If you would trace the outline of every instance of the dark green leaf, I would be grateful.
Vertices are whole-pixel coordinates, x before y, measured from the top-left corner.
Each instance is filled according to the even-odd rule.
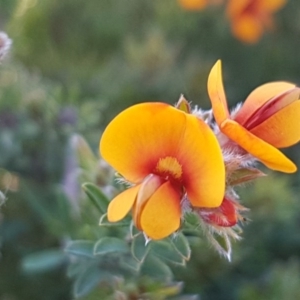
[[[99,283],[105,281],[110,282],[112,279],[112,275],[108,272],[104,270],[103,272],[99,267],[92,265],[91,265],[83,272],[80,275],[76,280],[74,286],[74,296],[77,298],[84,296],[91,292]]]
[[[128,257],[124,256],[125,257],[121,257],[121,262],[122,266],[123,266],[127,269],[133,270],[137,272],[140,268],[142,263],[138,261],[132,257]]]
[[[146,256],[149,251],[149,242],[146,246],[145,236],[144,238],[143,234],[136,235],[132,242],[131,248],[131,252],[134,258],[140,262],[143,262]]]
[[[227,234],[217,234],[209,233],[208,232],[207,237],[213,246],[219,253],[225,257],[230,261],[231,259],[231,242]]]
[[[49,271],[54,269],[62,265],[66,260],[66,255],[60,250],[46,250],[44,251],[43,251],[31,254],[23,258],[22,263],[22,268],[25,272],[32,273],[40,273]]]
[[[124,253],[129,252],[129,248],[127,244],[124,240],[118,238],[112,237],[104,237],[99,240],[96,243],[94,247],[94,255],[102,255],[110,253],[119,252]]]
[[[73,241],[68,244],[64,250],[66,252],[69,254],[78,255],[76,256],[92,257],[94,256],[93,253],[95,242],[91,241],[81,240],[76,240],[78,241]]]
[[[189,243],[187,239],[184,235],[184,234],[180,232],[176,234],[175,237],[171,238],[170,239],[171,242],[180,255],[186,260],[188,260],[190,259],[191,251]]]
[[[150,245],[152,253],[166,260],[177,264],[184,265],[185,261],[183,257],[177,250],[169,240],[164,240],[162,241],[151,241]]]
[[[101,214],[105,214],[107,212],[107,208],[109,203],[109,201],[105,195],[103,193],[97,186],[92,183],[84,183],[82,186],[83,189],[93,204],[98,210]]]
[[[142,265],[141,270],[141,274],[160,279],[160,280],[169,281],[172,279],[173,275],[171,269],[160,259],[159,258],[149,254]]]
[[[184,222],[183,224],[185,227],[194,229],[198,227],[199,227],[199,217],[196,213],[190,212],[189,213],[185,213],[184,218]]]
[[[126,227],[130,226],[131,220],[130,222],[129,218],[126,218],[118,222],[112,222],[108,221],[107,216],[107,214],[103,214],[105,215],[102,215],[99,222],[99,226],[105,226],[109,227],[111,226],[122,227]]]

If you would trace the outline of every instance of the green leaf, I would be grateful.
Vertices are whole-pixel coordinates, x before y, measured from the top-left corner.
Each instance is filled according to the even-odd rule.
[[[185,213],[184,217],[184,221],[183,225],[188,228],[193,228],[199,227],[200,223],[199,221],[199,217],[196,213],[192,212],[187,212],[189,213]]]
[[[231,259],[231,251],[232,251],[230,238],[229,237],[226,233],[222,234],[215,234],[207,232],[207,237],[210,242],[214,248],[218,251],[220,255],[222,255],[230,261]]]
[[[119,252],[124,253],[129,252],[129,248],[127,244],[124,240],[118,238],[112,237],[103,237],[97,241],[94,247],[94,255],[102,255],[110,253]]]
[[[103,214],[105,215],[102,215],[99,222],[99,226],[112,227],[126,227],[130,226],[131,222],[132,221],[128,218],[126,218],[118,222],[112,222],[108,221],[107,216],[107,214]]]
[[[131,249],[132,256],[138,261],[141,262],[143,262],[145,258],[149,251],[150,247],[149,246],[149,242],[146,246],[145,236],[144,238],[143,234],[139,234],[132,240]]]
[[[132,239],[133,237],[133,239],[142,233],[141,232],[141,231],[136,228],[133,223],[132,221],[130,224],[130,235]]]
[[[112,279],[112,275],[108,272],[104,270],[101,270],[98,266],[92,265],[90,265],[86,270],[79,275],[74,284],[74,288],[73,291],[75,298],[83,297],[84,296],[91,292],[100,282],[110,282]]]
[[[87,257],[91,258],[95,255],[93,254],[95,242],[91,241],[81,240],[77,240],[69,243],[64,250],[66,252],[69,254],[74,254],[72,255]]]
[[[185,260],[183,257],[177,250],[170,241],[166,240],[162,240],[164,241],[151,241],[150,245],[151,247],[151,252],[156,255],[166,260],[176,264],[185,265]]]
[[[135,271],[135,272],[139,271],[142,264],[142,263],[138,261],[134,258],[130,256],[125,256],[121,257],[121,264],[124,268]]]
[[[47,250],[39,252],[31,254],[30,254],[24,257],[22,261],[22,270],[28,273],[41,273],[45,272],[50,271],[60,266],[65,262],[66,262],[66,255],[60,250]]]
[[[189,243],[187,239],[183,233],[179,232],[172,238],[169,239],[177,251],[185,260],[189,260],[190,259],[191,251]]]
[[[98,210],[101,214],[105,214],[107,212],[107,208],[109,203],[109,201],[105,195],[103,193],[97,186],[92,183],[84,183],[82,186],[83,189],[92,203]]]
[[[141,270],[141,274],[156,278],[161,280],[168,281],[168,282],[172,280],[173,276],[171,269],[160,259],[159,258],[149,254],[142,265]]]
[[[72,278],[77,277],[77,275],[83,271],[85,268],[86,270],[86,261],[76,261],[74,262],[69,264],[67,268],[67,272],[66,273],[68,277]]]

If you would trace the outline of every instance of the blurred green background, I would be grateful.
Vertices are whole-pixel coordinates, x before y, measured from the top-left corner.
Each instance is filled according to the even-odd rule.
[[[74,134],[82,134],[96,154],[101,132],[112,117],[128,106],[145,101],[163,101],[174,104],[182,93],[194,104],[206,109],[210,107],[206,89],[206,81],[210,69],[217,59],[222,58],[226,93],[231,106],[242,101],[252,89],[268,81],[283,80],[299,83],[300,79],[300,1],[292,0],[277,14],[275,30],[266,34],[258,44],[246,45],[233,38],[222,7],[211,7],[199,12],[188,12],[181,9],[176,0],[88,0],[0,0],[0,30],[6,31],[13,40],[13,47],[9,57],[0,66],[0,176],[6,170],[19,177],[19,184],[16,191],[0,182],[7,199],[0,209],[0,300],[63,300],[72,299],[72,281],[66,274],[67,261],[56,249],[62,248],[72,238],[88,239],[91,233],[84,223],[98,224],[97,213],[78,213],[78,199],[83,197],[79,183],[85,180],[101,182],[92,171],[75,175],[79,168],[91,170],[93,166],[83,167],[74,157],[78,144]],[[299,172],[293,175],[281,174],[266,170],[269,176],[240,191],[242,203],[251,209],[248,216],[251,220],[244,228],[243,239],[234,244],[232,263],[228,262],[213,251],[206,241],[194,245],[191,259],[186,268],[173,266],[174,280],[184,282],[183,293],[201,295],[201,300],[212,299],[223,300],[282,299],[289,300],[300,299],[300,177]],[[42,261],[41,270],[32,271],[24,262],[24,257],[47,250],[47,261]],[[299,145],[285,152],[300,166]]]

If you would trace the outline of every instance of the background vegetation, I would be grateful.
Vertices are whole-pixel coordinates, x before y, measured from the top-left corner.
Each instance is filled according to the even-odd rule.
[[[276,29],[254,45],[246,45],[233,38],[222,7],[210,7],[200,12],[188,12],[181,9],[175,0],[156,1],[152,0],[88,0],[0,0],[0,29],[6,31],[13,40],[12,54],[0,67],[0,187],[7,197],[0,209],[0,300],[45,300],[72,299],[72,277],[66,275],[69,261],[60,250],[72,239],[88,239],[92,236],[104,234],[98,227],[99,216],[86,202],[79,183],[88,180],[104,186],[111,175],[105,166],[99,166],[97,146],[103,129],[112,117],[128,106],[138,102],[159,100],[174,104],[182,92],[190,102],[209,109],[209,102],[206,90],[206,81],[210,68],[217,59],[221,58],[223,62],[225,86],[230,104],[234,105],[244,99],[253,88],[266,82],[277,80],[300,81],[299,23],[300,1],[292,0],[276,15]],[[293,300],[300,296],[300,261],[299,172],[293,175],[278,174],[267,171],[269,176],[240,191],[243,204],[251,209],[248,216],[251,220],[244,229],[243,240],[234,244],[233,258],[230,264],[211,249],[206,241],[192,243],[192,256],[186,267],[172,266],[175,281],[184,281],[183,293],[200,295],[202,299],[232,300],[273,299]],[[285,152],[300,166],[299,145]],[[90,153],[83,140],[77,134],[84,136],[95,153]],[[12,174],[20,179],[14,188]],[[97,294],[84,299],[103,299]],[[4,180],[6,171],[10,171],[10,180]],[[31,261],[38,262],[33,269]]]

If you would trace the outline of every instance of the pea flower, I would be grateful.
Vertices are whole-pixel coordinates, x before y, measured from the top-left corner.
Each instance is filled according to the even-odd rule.
[[[235,113],[229,114],[222,80],[221,61],[217,61],[210,72],[208,80],[208,91],[212,106],[214,116],[220,131],[225,135],[225,139],[219,134],[220,143],[223,150],[230,149],[242,153],[249,153],[271,169],[289,173],[295,172],[297,169],[294,163],[291,161],[281,152],[276,148],[282,148],[290,146],[296,143],[300,140],[300,103],[299,99],[300,89],[291,83],[285,82],[271,82],[258,87],[248,96],[244,104]]]
[[[233,34],[240,40],[247,43],[256,43],[260,39],[263,34],[264,30],[268,30],[273,28],[273,14],[280,9],[286,4],[287,0],[229,0],[227,8],[227,13],[228,17],[231,22],[231,26]]]
[[[116,222],[122,219],[132,210],[133,220],[137,228],[142,231],[151,239],[162,239],[179,229],[183,212],[182,202],[188,198],[189,204],[193,207],[211,208],[220,206],[224,195],[225,185],[225,169],[221,151],[217,140],[213,132],[205,122],[190,114],[163,103],[143,103],[128,108],[115,117],[104,131],[100,143],[100,152],[102,156],[131,186],[117,196],[110,202],[107,215],[110,222]]]

